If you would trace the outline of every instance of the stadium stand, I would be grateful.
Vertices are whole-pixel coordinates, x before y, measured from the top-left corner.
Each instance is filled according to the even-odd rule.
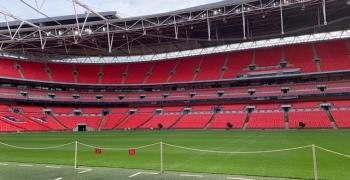
[[[332,128],[332,125],[330,121],[325,112],[326,111],[315,110],[317,111],[310,111],[307,110],[303,111],[294,111],[288,112],[289,123],[289,127],[292,128],[300,128],[299,123],[300,122],[302,122],[306,124],[305,128],[322,128],[327,129]]]
[[[249,121],[247,125],[247,129],[281,129],[285,128],[284,125],[284,112],[253,112],[250,116],[250,117]]]

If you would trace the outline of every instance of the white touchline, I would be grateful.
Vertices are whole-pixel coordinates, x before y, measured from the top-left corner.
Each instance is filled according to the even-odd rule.
[[[236,177],[227,177],[227,179],[234,180],[254,180],[252,179],[240,178]]]
[[[76,169],[82,170],[84,171],[77,172],[80,174],[85,173],[93,170],[91,169],[82,168],[78,168]]]
[[[197,175],[187,174],[180,174],[180,176],[185,177],[196,177],[200,178],[204,176],[200,175]]]
[[[46,166],[44,167],[51,168],[62,168],[59,166]]]
[[[130,178],[133,177],[137,176],[141,174],[152,175],[156,175],[160,173],[150,172],[138,172],[129,176]]]
[[[137,172],[137,173],[131,175],[128,177],[134,177],[140,174],[141,174],[141,172]]]
[[[20,164],[17,166],[26,167],[32,167],[34,165],[26,164]]]
[[[62,180],[64,178],[60,177],[55,179],[53,180]]]

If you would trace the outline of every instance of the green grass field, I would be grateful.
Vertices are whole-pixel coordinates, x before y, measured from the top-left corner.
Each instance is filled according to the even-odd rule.
[[[137,169],[158,171],[160,167],[160,144],[137,150],[136,156],[129,156],[127,150],[111,150],[107,148],[124,148],[137,147],[162,141],[171,144],[193,148],[221,151],[260,151],[289,148],[314,144],[344,154],[350,154],[350,131],[342,130],[311,130],[309,131],[136,131],[124,132],[120,131],[110,132],[95,132],[81,133],[67,132],[5,134],[0,135],[0,141],[12,145],[26,147],[44,147],[58,145],[76,141],[104,148],[101,155],[95,155],[95,149],[81,145],[78,146],[78,162],[79,166]],[[207,173],[233,175],[242,175],[304,179],[313,179],[312,148],[307,148],[280,152],[251,154],[221,154],[186,150],[164,145],[163,149],[164,157],[164,171],[169,172]],[[0,145],[0,162],[35,163],[39,164],[74,165],[74,143],[66,146],[47,150],[25,150]],[[317,160],[319,179],[350,179],[350,158],[348,158],[317,149]]]

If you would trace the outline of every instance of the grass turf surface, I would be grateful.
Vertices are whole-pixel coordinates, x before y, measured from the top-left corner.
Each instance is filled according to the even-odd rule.
[[[0,141],[13,145],[27,147],[38,147],[53,146],[70,142],[77,140],[84,143],[102,147],[124,148],[141,146],[162,141],[167,143],[194,148],[224,151],[257,151],[289,148],[313,144],[345,154],[350,154],[350,131],[342,130],[315,130],[313,131],[161,131],[99,132],[77,133],[72,132],[46,133],[0,134]],[[180,171],[243,175],[313,179],[311,148],[282,152],[255,154],[221,154],[191,151],[164,146],[164,171]],[[104,149],[102,155],[95,155],[94,149],[78,145],[78,159],[79,165],[94,167],[111,167],[155,170],[159,170],[159,145],[152,146],[144,149],[137,150],[137,156],[128,156],[127,151],[110,150]],[[73,165],[74,153],[74,144],[68,146],[47,150],[28,150],[16,149],[0,145],[0,162],[18,162],[69,165]],[[318,173],[320,179],[350,179],[350,159],[329,153],[321,150],[317,150]]]

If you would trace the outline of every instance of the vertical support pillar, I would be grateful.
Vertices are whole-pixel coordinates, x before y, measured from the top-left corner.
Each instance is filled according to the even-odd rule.
[[[312,150],[313,162],[313,166],[314,180],[318,180],[317,164],[316,153],[316,147],[313,143],[312,145]]]
[[[242,14],[242,18],[243,32],[243,38],[245,41],[246,37],[246,22],[245,18],[244,7],[242,3],[242,9],[241,7]]]
[[[75,141],[75,146],[74,159],[74,168],[77,169],[78,168],[77,161],[77,157],[78,147],[78,143],[79,142]]]
[[[323,13],[324,25],[327,25],[327,21],[326,8],[326,4],[325,0],[322,0],[322,7]]]
[[[283,7],[282,0],[280,0],[280,16],[281,30],[281,34],[284,35],[285,34],[284,30],[284,26],[283,13]]]

